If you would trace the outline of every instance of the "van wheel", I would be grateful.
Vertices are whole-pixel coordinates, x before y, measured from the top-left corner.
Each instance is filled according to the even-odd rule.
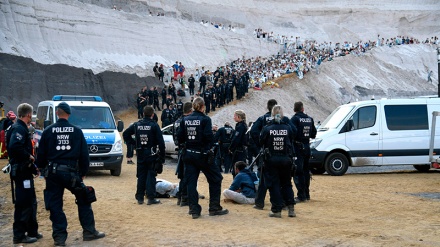
[[[430,165],[413,165],[416,170],[420,172],[428,172],[430,169]]]
[[[114,170],[110,170],[112,176],[120,176],[121,172],[121,166],[118,166],[120,167]]]
[[[327,173],[333,176],[340,176],[345,174],[348,168],[349,164],[346,156],[340,153],[332,153],[326,158],[325,165],[325,169]]]
[[[312,174],[317,175],[324,174],[326,171],[324,167],[318,167],[320,168],[313,167],[315,168],[310,168],[310,172],[311,170]]]

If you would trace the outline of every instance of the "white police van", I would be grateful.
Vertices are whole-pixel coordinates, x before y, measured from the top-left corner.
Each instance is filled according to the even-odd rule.
[[[313,173],[318,174],[326,172],[331,175],[339,176],[345,174],[349,166],[357,167],[364,166],[407,165],[413,165],[418,171],[427,171],[432,167],[429,158],[429,149],[433,111],[440,111],[440,98],[421,97],[412,99],[385,99],[356,102],[340,106],[331,113],[319,127],[316,138],[310,142],[311,152],[310,166]],[[440,126],[436,125],[434,143],[434,153],[440,154]]]
[[[111,108],[107,103],[103,102],[101,97],[96,96],[55,95],[51,100],[43,101],[38,104],[35,126],[36,131],[34,135],[35,147],[38,148],[38,141],[40,140],[43,129],[57,121],[57,117],[55,111],[56,106],[63,101],[67,103],[71,108],[71,114],[69,118],[70,123],[77,126],[82,129],[88,146],[90,157],[90,170],[110,170],[112,176],[119,176],[121,172],[121,167],[123,159],[122,149],[123,143],[119,134],[124,128],[122,121],[118,121],[117,127]]]

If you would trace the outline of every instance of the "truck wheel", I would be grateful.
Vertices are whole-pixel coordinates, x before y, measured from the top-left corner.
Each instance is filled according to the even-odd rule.
[[[313,167],[315,168],[310,168],[310,172],[311,170],[312,174],[317,175],[324,174],[326,171],[324,167],[318,167],[320,168]]]
[[[332,153],[326,158],[325,165],[325,169],[327,173],[333,176],[341,176],[345,174],[348,168],[349,164],[349,163],[346,156],[340,153]]]
[[[117,169],[111,170],[110,171],[112,176],[120,176],[121,172],[121,167],[120,165]]]
[[[420,172],[428,172],[430,169],[430,165],[413,165],[416,170]]]

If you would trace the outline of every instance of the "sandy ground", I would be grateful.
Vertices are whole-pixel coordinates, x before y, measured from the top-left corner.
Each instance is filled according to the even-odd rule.
[[[78,221],[77,208],[72,195],[67,191],[64,197],[64,207],[69,223],[68,229],[69,235],[67,242],[68,246],[440,246],[440,197],[428,197],[432,194],[438,195],[440,186],[440,172],[419,173],[415,171],[399,171],[376,173],[347,174],[341,177],[325,175],[314,176],[311,185],[311,201],[295,205],[297,218],[287,218],[287,212],[283,211],[281,219],[269,218],[270,202],[267,196],[264,211],[253,209],[251,205],[241,205],[222,202],[222,206],[230,211],[227,216],[208,216],[208,199],[199,200],[202,207],[202,217],[194,221],[188,213],[188,208],[176,206],[176,198],[162,199],[160,205],[138,205],[134,197],[136,182],[136,165],[126,165],[124,160],[121,177],[112,177],[108,171],[99,171],[91,172],[84,182],[88,185],[92,185],[96,190],[98,201],[92,204],[94,210],[97,230],[106,232],[107,236],[103,239],[90,242],[82,242],[82,230]],[[13,206],[11,202],[11,194],[8,176],[0,173],[0,246],[13,246],[12,241]],[[44,237],[33,246],[52,246],[50,214],[44,209],[43,195],[44,179],[36,178],[36,189],[38,200],[38,221]],[[157,177],[174,182],[178,182],[175,175],[176,159],[167,158],[163,173]],[[205,178],[202,174],[199,180],[199,192],[208,197],[208,185]],[[135,120],[135,112],[120,114],[126,125]],[[232,175],[225,175],[222,185],[222,190],[228,188],[232,180]],[[3,158],[0,162],[2,168],[7,162]]]

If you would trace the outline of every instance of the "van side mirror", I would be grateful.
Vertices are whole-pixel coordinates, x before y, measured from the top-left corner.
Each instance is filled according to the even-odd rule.
[[[44,129],[53,123],[49,120],[45,120],[44,123]]]
[[[352,130],[354,126],[354,123],[352,119],[349,119],[345,124],[343,128],[341,129],[340,133],[343,133],[348,132]]]
[[[117,128],[118,132],[122,132],[124,128],[124,124],[122,120],[118,120],[117,124]]]

